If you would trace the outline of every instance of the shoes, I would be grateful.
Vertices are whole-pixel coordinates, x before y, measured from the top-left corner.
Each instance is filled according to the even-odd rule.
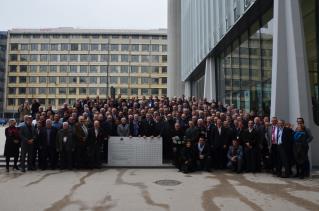
[[[9,172],[9,167],[6,167],[6,172]]]
[[[13,170],[20,170],[20,169],[17,165],[13,167]]]
[[[21,172],[23,172],[23,173],[27,171],[24,169],[22,169]]]

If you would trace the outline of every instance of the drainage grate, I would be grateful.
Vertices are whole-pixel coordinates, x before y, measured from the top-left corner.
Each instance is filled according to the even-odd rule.
[[[182,183],[182,182],[175,180],[157,180],[159,181],[155,181],[154,183],[162,186],[176,186]]]

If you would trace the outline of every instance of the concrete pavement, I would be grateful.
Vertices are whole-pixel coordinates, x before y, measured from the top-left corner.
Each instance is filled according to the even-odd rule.
[[[105,169],[97,171],[38,171],[25,173],[15,172],[5,173],[4,169],[0,169],[0,210],[6,211],[23,210],[31,211],[44,210],[48,211],[59,210],[129,210],[133,211],[138,210],[192,210],[196,211],[203,210],[207,211],[218,210],[294,210],[319,210],[319,180],[280,179],[268,174],[230,174],[226,172],[200,173],[195,173],[187,175],[178,172],[174,169]],[[164,185],[156,184],[163,181]]]

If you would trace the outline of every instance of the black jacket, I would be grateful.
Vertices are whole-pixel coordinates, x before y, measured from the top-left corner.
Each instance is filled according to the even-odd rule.
[[[152,119],[148,121],[149,120],[146,119],[142,120],[141,125],[141,136],[146,136],[148,137],[153,135],[155,126],[155,122]]]
[[[213,132],[212,136],[213,134],[212,142],[213,140],[211,147],[216,149],[219,148],[224,147],[222,146],[227,145],[227,136],[226,129],[223,127],[221,127],[221,132],[219,135],[218,127],[215,127],[213,131]]]
[[[254,147],[257,146],[258,142],[258,135],[255,129],[252,129],[251,133],[250,131],[249,133],[249,129],[245,129],[247,130],[244,130],[243,135],[243,140],[244,144],[248,143],[252,146]]]
[[[57,129],[53,127],[51,127],[50,137],[50,141],[48,144],[47,139],[47,129],[48,128],[44,127],[40,129],[39,136],[38,135],[39,144],[40,148],[45,148],[49,147],[56,148],[56,141],[57,133]]]

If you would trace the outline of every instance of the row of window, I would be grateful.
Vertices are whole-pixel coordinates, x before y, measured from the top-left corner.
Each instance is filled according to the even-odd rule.
[[[10,65],[9,68],[10,72],[22,72],[20,73],[27,72],[34,73],[38,72],[45,73],[49,72],[51,73],[55,73],[59,71],[61,73],[69,73],[67,72],[74,73],[108,73],[106,72],[113,73],[156,73],[160,73],[160,69],[162,74],[166,74],[167,72],[167,67],[165,66],[159,67],[161,66],[130,66],[124,65],[120,66],[112,65],[109,66],[105,65],[100,66],[98,65],[90,65],[92,66],[84,65],[79,65],[81,66],[73,65],[59,65],[61,66],[53,65],[29,65],[31,66],[23,65]]]
[[[106,87],[100,88],[93,87],[89,88],[58,88],[60,89],[52,88],[45,88],[41,87],[39,88],[18,88],[21,90],[18,90],[25,93],[23,94],[36,95],[41,93],[42,94],[49,94],[54,95],[58,92],[59,95],[102,95],[100,96],[108,94],[107,93],[107,89]],[[147,88],[115,88],[115,93],[117,94],[128,95],[166,95],[167,93],[167,89]],[[16,105],[16,98],[8,98],[8,106],[12,106]],[[65,99],[52,99],[48,104],[56,105],[54,104],[52,100],[64,100],[62,104],[65,102]],[[18,105],[22,104],[24,101],[21,103],[19,98],[18,100]],[[43,101],[42,103],[40,99],[39,100],[41,104],[45,104]],[[44,99],[42,98],[42,100],[46,100]],[[110,89],[109,92],[110,94]]]
[[[148,39],[157,40],[161,39],[166,40],[168,36],[164,35],[119,35],[99,34],[91,34],[93,35],[85,34],[11,34],[10,37],[13,38],[32,38],[37,39],[41,38],[46,39],[52,38],[53,39],[61,39],[59,38],[66,39],[70,39],[68,38],[75,39],[82,39],[80,38],[86,39],[90,39],[88,38],[95,39],[110,39],[108,38],[117,39]]]
[[[95,84],[101,83],[119,84],[117,83],[124,84],[128,84],[129,82],[132,84],[166,84],[167,82],[167,78],[165,77],[160,78],[138,77],[130,76],[132,77],[124,76],[108,76],[110,77],[104,76],[100,77],[92,76],[88,77],[84,76],[77,76],[59,77],[49,76],[51,77],[39,76],[40,77],[34,76],[18,76],[20,77],[13,76],[9,76],[9,83],[17,83],[19,79],[19,83],[37,83],[66,84],[70,84],[68,83],[75,84],[88,84],[86,83]]]
[[[161,57],[161,62],[167,62],[167,55],[160,56],[158,55],[136,55],[120,54],[122,55],[114,54],[109,55],[107,54],[100,54],[102,55],[94,54],[60,54],[62,55],[54,54],[49,54],[51,55],[45,54],[40,55],[34,54],[10,54],[10,61],[13,62],[19,61],[24,62],[39,62],[37,61],[44,62],[110,62],[131,62],[140,63],[138,62],[147,63],[159,63]]]
[[[80,44],[76,43],[63,43],[61,44],[57,43],[51,44],[45,43],[41,44],[35,43],[29,44],[25,43],[21,44],[15,43],[11,43],[10,47],[11,51],[19,51],[17,50],[26,51],[40,51],[38,50],[45,51],[142,51],[146,52],[150,51],[157,52],[161,52],[159,51],[166,52],[167,50],[167,45],[151,44],[96,44],[98,43],[92,44],[84,43]]]

